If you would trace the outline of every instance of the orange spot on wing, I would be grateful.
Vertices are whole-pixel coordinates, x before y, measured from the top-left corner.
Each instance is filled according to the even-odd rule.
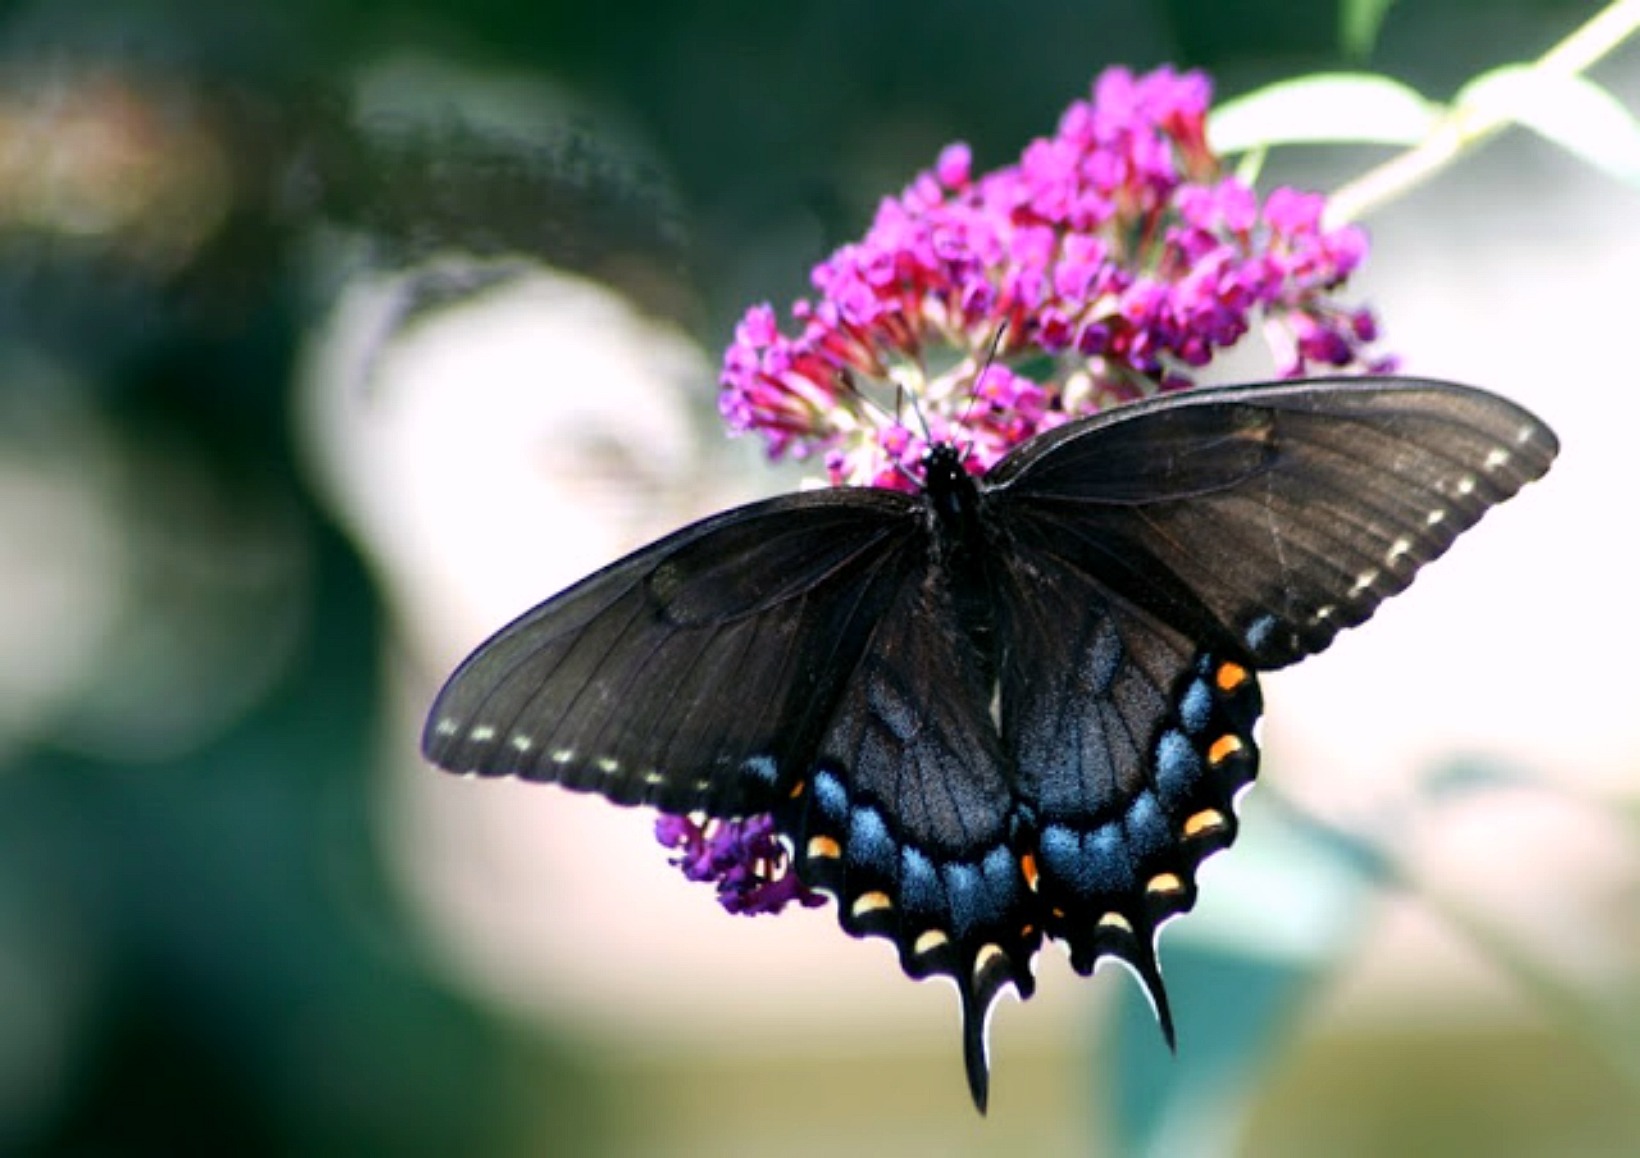
[[[863,894],[855,900],[852,906],[852,912],[854,916],[859,917],[873,912],[892,908],[892,901],[886,893],[879,891],[872,891]]]
[[[1176,874],[1165,872],[1152,877],[1147,884],[1147,891],[1156,894],[1171,894],[1183,892],[1183,882]]]
[[[807,854],[812,859],[838,859],[841,855],[841,847],[835,839],[825,836],[815,836],[808,841]]]
[[[919,935],[914,944],[913,950],[917,955],[922,955],[937,949],[949,943],[949,938],[943,931],[936,929],[930,929]]]
[[[1098,922],[1099,927],[1114,928],[1129,933],[1133,933],[1133,925],[1120,913],[1112,911],[1102,915]]]
[[[973,972],[976,978],[993,964],[999,960],[1006,962],[1007,958],[1005,952],[995,944],[987,943],[977,951]]]
[[[1239,664],[1229,661],[1220,664],[1215,674],[1215,682],[1221,691],[1230,692],[1241,686],[1250,678],[1250,674],[1246,668]]]
[[[1225,815],[1216,809],[1206,809],[1193,814],[1183,824],[1183,834],[1187,839],[1224,827],[1226,823]]]

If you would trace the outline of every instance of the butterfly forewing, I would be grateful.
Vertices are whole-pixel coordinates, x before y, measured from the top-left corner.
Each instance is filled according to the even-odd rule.
[[[1497,396],[1464,387],[1413,380],[1360,379],[1210,390],[1156,399],[1062,428],[1034,441],[998,465],[988,497],[1001,524],[1026,508],[1122,558],[1109,572],[1186,590],[1176,623],[1198,634],[1218,630],[1238,642],[1262,668],[1280,667],[1326,647],[1340,629],[1363,622],[1384,598],[1405,588],[1419,567],[1438,556],[1488,509],[1546,471],[1558,448],[1552,433],[1530,414]],[[1206,609],[1213,622],[1190,619],[1189,602]]]
[[[525,614],[479,648],[450,679],[431,710],[423,742],[428,758],[448,769],[556,781],[577,790],[595,790],[620,803],[649,802],[671,811],[702,809],[722,816],[765,810],[813,758],[814,745],[872,627],[902,582],[902,545],[917,529],[916,505],[907,497],[873,489],[798,494],[735,510],[693,525],[620,561]]]

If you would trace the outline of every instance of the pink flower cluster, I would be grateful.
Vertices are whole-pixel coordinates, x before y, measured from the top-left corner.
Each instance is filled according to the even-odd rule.
[[[1379,371],[1388,363],[1364,353],[1377,334],[1371,312],[1344,306],[1333,296],[1366,255],[1366,238],[1357,228],[1324,229],[1322,196],[1281,187],[1263,198],[1221,169],[1204,136],[1211,87],[1204,76],[1164,68],[1140,77],[1116,67],[1098,78],[1091,101],[1078,100],[1064,113],[1054,136],[1031,142],[1017,163],[975,177],[966,145],[952,145],[897,198],[884,199],[864,239],[840,248],[811,273],[817,296],[793,304],[791,337],[766,303],[747,311],[724,358],[720,407],[732,430],[759,432],[774,455],[823,456],[831,481],[908,489],[930,438],[963,444],[971,470],[983,471],[1016,444],[1043,430],[1109,405],[1193,384],[1192,374],[1258,326],[1274,353],[1279,374],[1295,377],[1315,367]]]

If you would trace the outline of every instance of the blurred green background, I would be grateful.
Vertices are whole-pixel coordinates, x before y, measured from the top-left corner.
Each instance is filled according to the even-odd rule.
[[[1496,1154],[1640,1154],[1640,674],[1635,673],[1632,285],[1639,195],[1518,133],[1371,221],[1376,248],[1360,287],[1411,369],[1482,382],[1542,410],[1567,447],[1548,483],[1497,515],[1379,626],[1269,687],[1268,766],[1240,846],[1205,875],[1202,911],[1170,931],[1162,952],[1181,1027],[1181,1057],[1169,1059],[1126,977],[1081,982],[1047,959],[1041,997],[996,1017],[991,1118],[967,1107],[950,997],[902,979],[882,943],[849,943],[827,912],[789,922],[734,922],[674,880],[642,817],[546,789],[460,783],[419,764],[419,715],[447,667],[505,617],[646,536],[752,492],[792,485],[715,432],[713,362],[742,309],[802,292],[810,264],[863,229],[877,200],[962,137],[985,168],[1009,160],[1108,64],[1205,67],[1224,97],[1307,70],[1372,66],[1440,98],[1484,67],[1537,55],[1595,9],[1582,3],[1407,0],[1392,6],[1277,2],[710,2],[42,0],[0,5],[0,1152],[24,1154]],[[1267,176],[1325,189],[1381,157],[1366,149],[1278,155]],[[1596,73],[1634,108],[1640,53],[1625,49]]]

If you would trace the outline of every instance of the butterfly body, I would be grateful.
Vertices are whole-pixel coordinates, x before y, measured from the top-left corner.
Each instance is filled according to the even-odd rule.
[[[1114,956],[1140,977],[1170,1042],[1174,1032],[1154,948],[1161,924],[1193,906],[1199,862],[1235,839],[1235,799],[1257,774],[1258,673],[1313,654],[1399,589],[1489,507],[1548,469],[1554,436],[1527,412],[1483,391],[1411,379],[1292,382],[1165,396],[1064,425],[1026,443],[976,479],[952,445],[932,447],[916,495],[863,488],[793,494],[725,512],[658,541],[550,599],[484,643],[452,677],[431,711],[423,743],[429,758],[450,769],[555,781],[621,802],[726,817],[771,813],[804,882],[834,894],[845,930],[891,938],[908,975],[952,977],[963,1000],[965,1061],[976,1105],[987,1101],[985,1021],[1006,986],[1030,997],[1034,956],[1045,940],[1061,940],[1081,974]]]

